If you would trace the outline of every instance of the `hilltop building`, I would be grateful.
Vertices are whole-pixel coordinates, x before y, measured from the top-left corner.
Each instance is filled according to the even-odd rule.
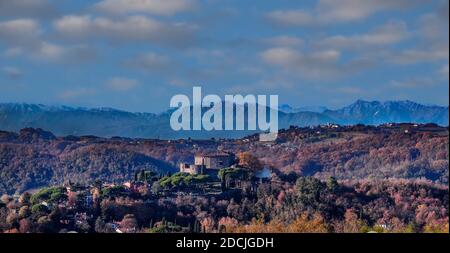
[[[217,175],[218,171],[223,168],[229,167],[235,164],[236,158],[234,154],[226,152],[220,151],[221,152],[208,153],[204,153],[195,155],[194,160],[194,164],[188,164],[184,163],[180,164],[180,172],[192,174],[200,174]]]

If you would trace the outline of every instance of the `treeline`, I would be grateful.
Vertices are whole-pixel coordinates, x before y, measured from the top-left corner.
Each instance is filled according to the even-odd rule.
[[[291,173],[304,176],[312,176],[325,180],[331,176],[340,180],[400,178],[407,179],[424,179],[447,185],[448,181],[449,153],[448,129],[439,127],[428,126],[412,129],[391,129],[384,127],[361,126],[343,128],[291,129],[281,131],[276,143],[262,143],[250,138],[235,140],[184,140],[172,141],[119,138],[104,139],[90,136],[84,137],[55,137],[50,133],[36,129],[26,129],[17,134],[0,131],[0,193],[19,194],[27,190],[45,186],[61,184],[69,180],[80,182],[91,183],[98,179],[109,182],[121,182],[132,179],[136,171],[144,169],[156,171],[163,174],[176,172],[180,162],[192,163],[195,153],[207,151],[216,151],[220,148],[237,154],[243,151],[248,151],[258,157],[265,164],[286,174]]]
[[[33,195],[24,192],[18,199],[3,194],[0,205],[0,231],[12,233],[17,232],[25,233],[30,232],[56,233],[73,231],[84,233],[112,233],[116,232],[133,233],[137,232],[150,233],[189,232],[195,233],[208,232],[248,232],[252,233],[273,232],[296,232],[303,233],[318,232],[329,233],[384,232],[388,233],[423,232],[449,232],[449,195],[448,188],[424,181],[388,180],[378,181],[339,182],[333,178],[323,181],[310,177],[289,178],[288,181],[275,177],[272,182],[260,184],[255,191],[248,189],[245,184],[241,187],[227,190],[218,195],[203,195],[181,194],[176,197],[166,196],[156,188],[151,192],[140,190],[130,195],[124,187],[107,187],[95,186],[81,190],[72,188],[68,191],[62,187],[45,188]]]
[[[39,188],[44,186],[62,184],[70,180],[74,182],[87,182],[91,183],[97,180],[102,180],[110,182],[121,182],[133,179],[135,172],[144,169],[156,171],[163,174],[176,171],[175,167],[168,163],[140,153],[113,144],[101,143],[79,144],[75,142],[54,141],[29,144],[23,143],[0,143],[0,192],[10,194],[23,192],[30,189]]]
[[[442,135],[427,133],[389,133],[384,132],[374,133],[366,133],[362,132],[341,132],[331,137],[323,138],[324,133],[314,134],[300,139],[296,134],[283,143],[271,146],[257,145],[251,145],[248,149],[268,164],[285,172],[295,172],[305,176],[314,176],[318,178],[325,179],[332,176],[342,180],[371,178],[372,179],[398,178],[409,179],[418,179],[422,178],[443,184],[448,184],[449,174],[449,145],[448,132]],[[311,138],[316,138],[322,135],[322,139],[311,142]],[[286,135],[292,135],[289,131]]]

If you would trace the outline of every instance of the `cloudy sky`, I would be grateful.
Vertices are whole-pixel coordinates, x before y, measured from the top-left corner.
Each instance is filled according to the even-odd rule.
[[[227,94],[278,94],[280,102],[294,106],[323,105],[334,108],[346,105],[358,99],[375,100],[411,100],[427,104],[449,105],[449,0],[308,0],[303,1],[271,0],[99,0],[95,1],[43,0],[0,0],[0,102],[21,102],[94,107],[111,107],[133,111],[158,112],[168,109],[170,98],[176,94],[191,94],[193,85],[203,86],[204,93]]]

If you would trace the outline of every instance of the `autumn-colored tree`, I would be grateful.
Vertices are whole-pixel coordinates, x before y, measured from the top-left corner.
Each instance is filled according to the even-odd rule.
[[[263,169],[264,165],[256,156],[252,155],[252,153],[248,152],[242,152],[238,154],[239,166],[243,167],[251,171],[259,171]]]
[[[308,214],[304,213],[304,214],[300,215],[295,221],[287,226],[286,231],[286,232],[295,233],[327,233],[328,231],[326,223],[322,216],[319,214],[314,214],[310,219]]]
[[[253,218],[251,222],[249,224],[245,225],[239,225],[234,227],[230,227],[232,228],[226,231],[228,232],[235,233],[280,233],[284,231],[285,231],[285,225],[278,220],[272,220],[272,221],[268,223],[263,223],[265,222],[261,219],[257,219]]]
[[[14,228],[12,229],[5,230],[4,234],[5,233],[10,234],[14,234],[19,233],[19,230],[17,228]]]
[[[42,216],[38,219],[37,223],[38,227],[38,232],[43,233],[50,233],[55,232],[54,229],[52,222],[48,217],[49,216]]]
[[[236,219],[228,217],[223,217],[221,218],[220,219],[218,223],[219,231],[220,232],[231,232],[237,228],[239,222]]]
[[[70,193],[69,191],[67,195],[68,197],[68,202],[67,202],[69,206],[74,207],[75,207],[78,201],[78,194],[76,192],[70,191]]]
[[[100,204],[101,191],[100,190],[98,187],[94,187],[91,191],[92,196],[94,205],[97,206]]]
[[[137,231],[138,227],[138,223],[134,215],[135,214],[126,214],[120,223],[120,229],[124,232],[129,233],[133,233]]]
[[[31,223],[29,219],[21,219],[19,222],[19,229],[20,233],[26,233],[30,232],[31,228]]]
[[[26,192],[24,193],[20,196],[18,200],[21,205],[29,205],[30,203],[30,199],[32,195],[30,193]]]
[[[28,217],[31,213],[31,211],[29,207],[30,206],[22,206],[19,210],[19,214],[18,212],[19,218],[24,218]]]
[[[444,219],[430,221],[429,223],[424,226],[424,232],[427,233],[449,233],[449,221],[448,217]]]
[[[8,204],[12,199],[9,195],[5,194],[4,194],[0,197],[0,201],[5,204]]]
[[[357,233],[368,232],[368,230],[367,226],[363,220],[359,219],[357,214],[352,209],[348,209],[345,213],[345,218],[343,226],[343,231],[339,231],[337,232],[352,233]]]
[[[14,213],[9,213],[6,219],[6,223],[10,226],[8,227],[17,227],[18,223],[18,214]]]
[[[215,224],[215,220],[211,217],[204,217],[200,222],[202,230],[202,232],[206,233],[210,233],[214,231]]]

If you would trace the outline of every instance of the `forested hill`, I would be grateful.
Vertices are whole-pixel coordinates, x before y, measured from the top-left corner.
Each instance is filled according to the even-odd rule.
[[[448,185],[449,148],[448,129],[434,125],[390,124],[377,127],[359,125],[342,127],[333,125],[310,128],[291,128],[280,132],[278,140],[274,143],[258,142],[257,135],[235,140],[179,140],[175,141],[121,138],[103,138],[91,136],[81,137],[72,136],[58,137],[51,133],[40,129],[26,128],[17,133],[11,132],[0,132],[0,192],[14,193],[44,186],[63,183],[68,181],[88,183],[97,180],[108,182],[122,182],[133,178],[136,171],[144,169],[164,174],[176,171],[180,162],[193,162],[194,153],[221,149],[236,153],[248,151],[261,159],[265,164],[282,173],[293,173],[325,179],[333,176],[340,180],[379,179],[393,178],[416,179],[421,178]]]

